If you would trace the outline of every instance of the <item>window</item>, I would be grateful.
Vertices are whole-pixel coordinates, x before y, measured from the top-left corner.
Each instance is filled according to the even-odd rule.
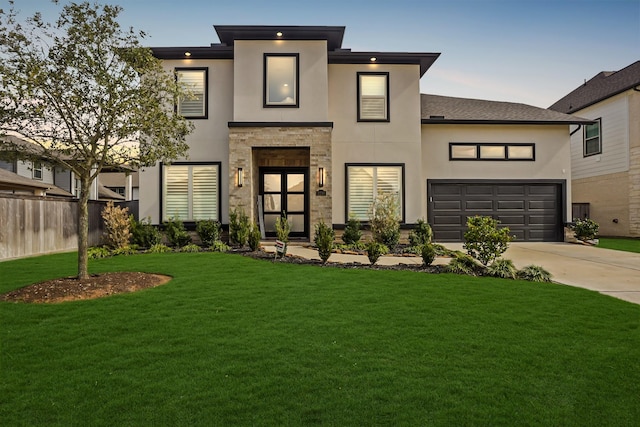
[[[535,161],[535,144],[507,143],[449,143],[449,154],[450,160],[493,160],[528,161]]]
[[[187,164],[175,163],[170,165],[164,165],[162,177],[163,181],[163,189],[162,218],[164,222],[173,216],[187,222],[206,219],[219,220],[219,163],[209,164]]]
[[[270,54],[264,53],[264,107],[298,107],[299,89],[299,54]]]
[[[207,118],[208,112],[208,98],[207,94],[208,76],[208,69],[204,68],[176,68],[176,74],[177,82],[190,92],[190,96],[186,99],[180,98],[177,105],[177,112],[185,118],[196,119],[203,119]]]
[[[598,118],[594,124],[589,124],[585,125],[584,130],[584,157],[602,153],[601,136],[601,118]]]
[[[43,178],[43,174],[42,163],[40,162],[33,162],[32,175],[34,180],[42,180]]]
[[[76,198],[80,198],[81,194],[82,184],[80,179],[76,178],[74,181],[75,187],[74,186],[75,196]]]
[[[358,121],[389,121],[389,73],[372,73],[358,72],[358,83],[357,87],[358,93]]]
[[[107,187],[109,190],[113,191],[118,194],[122,196],[125,196],[125,187]]]
[[[404,165],[352,165],[346,165],[347,179],[347,218],[350,214],[362,221],[368,220],[368,212],[369,208],[375,199],[377,195],[387,193],[396,194],[399,198],[400,211],[399,214],[403,219],[404,193]]]

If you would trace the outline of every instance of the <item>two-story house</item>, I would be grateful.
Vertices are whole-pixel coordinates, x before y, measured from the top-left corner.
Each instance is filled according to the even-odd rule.
[[[600,224],[600,234],[607,236],[625,236],[640,237],[640,60],[620,70],[613,72],[601,72],[553,104],[550,109],[591,119],[593,123],[574,129],[571,141],[572,163],[572,199],[577,204],[587,204],[588,209],[582,212]]]
[[[188,138],[189,158],[140,170],[140,217],[149,216],[156,225],[174,216],[188,223],[200,219],[216,219],[227,225],[230,210],[241,206],[256,221],[261,220],[268,236],[274,236],[276,219],[285,211],[292,227],[292,235],[309,239],[320,219],[340,229],[351,214],[366,222],[368,209],[377,195],[386,191],[399,196],[402,226],[409,229],[419,218],[429,218],[438,240],[461,240],[467,215],[494,215],[524,240],[563,240],[563,226],[570,218],[570,187],[569,124],[587,121],[561,113],[518,104],[421,95],[419,81],[438,57],[439,53],[355,52],[342,47],[344,27],[324,26],[214,26],[221,43],[203,47],[161,47],[152,49],[179,81],[189,86],[194,96],[178,102],[177,111],[194,122],[195,130]]]

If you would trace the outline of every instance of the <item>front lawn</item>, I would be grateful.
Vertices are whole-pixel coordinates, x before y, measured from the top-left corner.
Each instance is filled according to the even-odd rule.
[[[48,305],[0,303],[0,421],[6,426],[23,425],[341,425],[564,425],[636,425],[640,416],[640,306],[581,289],[561,285],[402,271],[372,271],[283,264],[218,253],[174,253],[138,255],[91,261],[90,272],[141,271],[169,274],[175,279],[157,288],[95,300]],[[75,254],[62,254],[0,263],[0,293],[37,281],[75,274]]]
[[[623,251],[631,252],[640,253],[640,239],[626,238],[599,238],[598,247]]]

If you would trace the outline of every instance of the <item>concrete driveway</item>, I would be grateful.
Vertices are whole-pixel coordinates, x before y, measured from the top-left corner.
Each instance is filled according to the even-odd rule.
[[[548,270],[553,276],[554,281],[565,284],[589,289],[634,303],[640,304],[640,254],[605,249],[567,243],[519,243],[515,242],[510,244],[509,248],[503,257],[512,260],[518,269],[531,264],[539,265]],[[451,245],[447,244],[449,248],[462,250],[462,244]]]

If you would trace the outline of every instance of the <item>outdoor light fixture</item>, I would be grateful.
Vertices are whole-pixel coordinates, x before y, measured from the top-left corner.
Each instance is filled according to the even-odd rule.
[[[283,35],[283,33],[279,31],[276,33],[277,38],[278,37],[282,37]]]
[[[375,57],[371,57],[370,60],[372,62],[376,62],[377,60],[377,58]]]
[[[318,182],[319,187],[323,187],[324,185],[324,169],[323,167],[319,167],[319,171]]]
[[[237,186],[239,187],[243,187],[244,179],[243,170],[242,168],[238,168],[237,171]]]
[[[188,51],[184,53],[185,57],[189,57],[191,56],[191,52],[188,52]]]

